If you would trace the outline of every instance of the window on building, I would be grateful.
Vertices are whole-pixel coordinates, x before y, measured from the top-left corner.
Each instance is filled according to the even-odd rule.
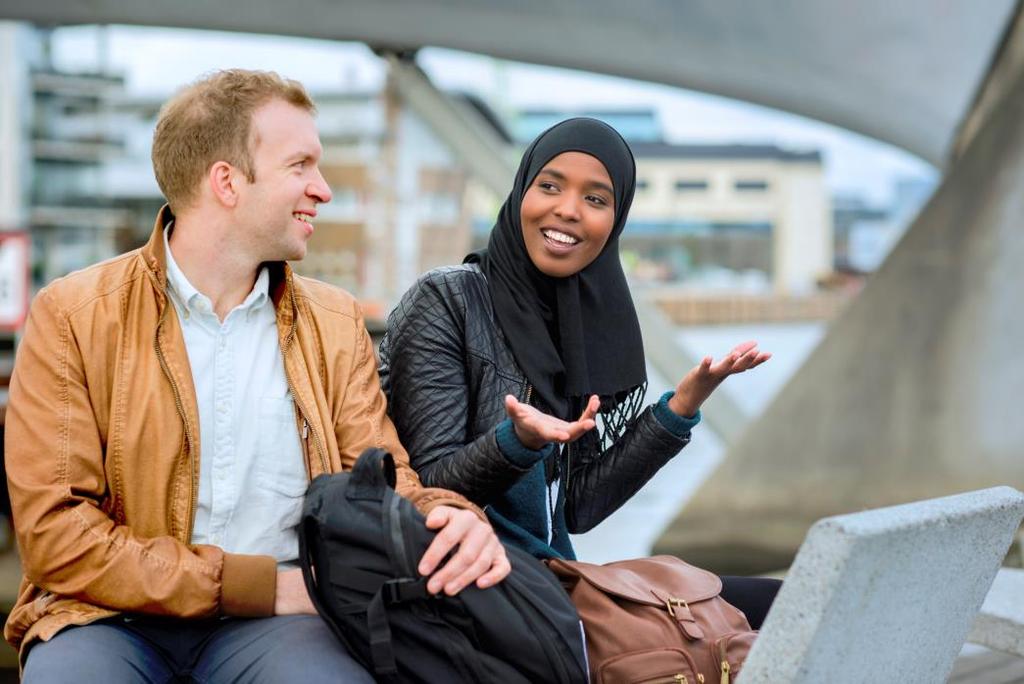
[[[332,198],[329,205],[338,217],[349,219],[355,218],[360,216],[362,212],[362,199],[360,191],[353,187],[341,186],[332,186]]]
[[[677,180],[675,184],[675,188],[677,192],[697,192],[706,191],[708,188],[708,182],[705,180],[699,180],[689,179],[687,180]]]
[[[763,192],[768,190],[769,186],[768,182],[763,180],[739,180],[734,183],[735,190],[739,192]]]
[[[420,197],[420,218],[428,223],[451,224],[458,222],[461,208],[460,204],[461,196],[448,192],[423,192]]]

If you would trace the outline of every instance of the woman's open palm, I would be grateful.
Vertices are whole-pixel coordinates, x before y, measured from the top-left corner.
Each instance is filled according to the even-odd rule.
[[[716,364],[711,356],[707,356],[684,376],[677,386],[675,393],[669,401],[669,406],[677,415],[688,417],[695,415],[703,403],[723,381],[731,375],[737,374],[756,367],[771,358],[771,353],[758,351],[756,341],[748,341],[738,345]]]

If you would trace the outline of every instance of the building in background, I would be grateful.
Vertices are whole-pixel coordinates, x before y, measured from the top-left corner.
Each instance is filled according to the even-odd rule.
[[[585,115],[603,119],[623,133],[635,151],[638,169],[637,192],[622,244],[625,264],[632,280],[697,292],[728,292],[797,297],[811,295],[834,270],[864,272],[877,266],[928,189],[908,186],[897,193],[895,207],[875,208],[839,200],[834,211],[825,183],[821,153],[816,150],[792,150],[772,145],[682,144],[667,142],[655,110],[643,106],[574,112],[549,110],[506,111],[506,122],[478,98],[448,94],[452,102],[474,110],[512,156],[541,131],[568,116]],[[68,73],[55,69],[49,59],[49,31],[22,24],[4,23],[0,30],[0,171],[0,228],[29,230],[34,248],[33,279],[35,286],[143,243],[162,200],[148,159],[152,132],[163,97],[142,98],[126,91],[124,78],[97,59],[92,72]],[[307,258],[295,269],[357,293],[371,316],[382,316],[419,274],[438,265],[459,262],[468,251],[484,244],[503,197],[483,182],[407,100],[390,75],[380,90],[314,92],[324,150],[322,169],[335,197],[321,208]],[[97,53],[103,54],[104,29],[96,28]]]
[[[627,270],[636,282],[677,283],[698,289],[768,292],[790,295],[810,294],[833,270],[833,236],[831,208],[820,152],[787,150],[773,145],[743,145],[675,144],[666,142],[654,109],[635,108],[618,110],[588,110],[576,112],[533,110],[522,112],[512,127],[522,145],[549,126],[571,116],[589,116],[603,120],[619,130],[632,147],[637,162],[637,188],[627,227],[621,241]]]
[[[661,142],[633,142],[638,169],[637,192],[623,246],[635,254],[637,278],[646,270],[663,281],[679,281],[703,288],[764,291],[793,295],[812,294],[819,281],[833,271],[832,216],[819,152],[791,151],[768,145],[680,145]]]
[[[163,98],[140,98],[127,92],[122,75],[102,68],[87,72],[68,73],[56,70],[49,59],[49,31],[26,25],[0,22],[0,53],[5,56],[0,72],[0,229],[29,231],[33,245],[32,281],[35,287],[139,245],[146,240],[163,199],[152,173],[150,154],[152,133]],[[297,271],[341,286],[360,296],[370,316],[381,316],[423,270],[460,260],[470,247],[470,187],[473,181],[456,156],[404,102],[389,82],[380,92],[314,92],[324,151],[322,170],[335,196],[320,209],[307,259],[295,265]],[[102,44],[104,30],[97,28],[97,41]]]
[[[936,188],[934,180],[919,178],[903,178],[894,183],[892,200],[886,205],[872,204],[857,196],[835,197],[834,202],[834,216],[837,272],[861,277],[874,271],[879,267]]]

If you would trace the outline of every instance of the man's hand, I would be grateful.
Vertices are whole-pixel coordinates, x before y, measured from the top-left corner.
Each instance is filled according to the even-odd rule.
[[[301,568],[297,568],[278,572],[276,582],[276,589],[274,609],[274,615],[307,614],[318,614],[309,596],[304,581]]]
[[[471,511],[447,506],[438,506],[427,515],[426,525],[429,529],[440,530],[420,561],[418,570],[422,576],[430,576],[427,586],[429,593],[436,594],[442,591],[449,596],[453,596],[474,581],[480,589],[490,587],[504,579],[511,569],[503,547],[491,527]],[[437,570],[441,561],[457,545],[457,550],[444,566]]]
[[[715,365],[711,356],[704,358],[700,364],[688,372],[679,383],[674,394],[668,401],[669,408],[678,415],[685,417],[694,416],[702,404],[729,375],[741,373],[759,365],[771,358],[771,354],[758,351],[756,342],[748,341],[737,346],[724,358]]]
[[[600,406],[598,395],[592,395],[579,419],[573,422],[565,421],[546,414],[527,404],[519,402],[513,395],[505,395],[505,409],[513,424],[517,438],[527,448],[537,450],[551,442],[566,443],[575,441],[586,432],[594,428],[596,424],[594,419]]]

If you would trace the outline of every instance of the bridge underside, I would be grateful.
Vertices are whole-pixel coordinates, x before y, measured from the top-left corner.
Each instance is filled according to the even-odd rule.
[[[495,2],[491,0],[295,0],[286,3],[237,0],[144,3],[113,0],[70,2],[63,0],[0,0],[0,18],[24,19],[44,24],[122,23],[230,30],[366,42],[373,46],[412,48],[428,45],[447,47],[523,61],[584,69],[684,87],[749,101],[815,118],[900,146],[942,167],[964,114],[968,111],[1017,5],[1016,0],[985,1],[881,0],[752,3],[746,2],[648,0],[638,3],[585,0]]]

